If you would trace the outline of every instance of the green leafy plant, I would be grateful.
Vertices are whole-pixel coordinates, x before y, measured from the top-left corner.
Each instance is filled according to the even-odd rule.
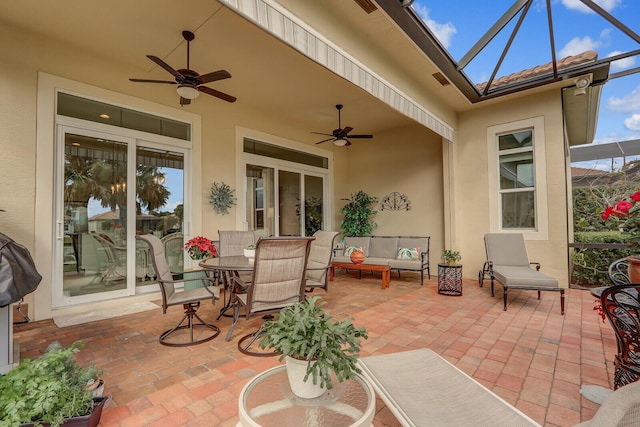
[[[254,250],[256,249],[256,245],[254,244],[247,244],[245,247],[245,249],[250,250]]]
[[[449,264],[453,264],[461,260],[461,256],[459,252],[460,251],[456,251],[445,249],[442,255],[442,259],[445,263]]]
[[[219,185],[217,182],[213,182],[210,192],[210,198],[209,202],[213,207],[215,212],[224,215],[229,213],[229,208],[236,203],[236,199],[234,195],[234,190],[229,186],[222,181]]]
[[[281,354],[280,362],[287,356],[301,360],[316,361],[308,364],[304,382],[311,378],[313,383],[330,389],[334,386],[330,380],[332,371],[340,382],[351,378],[360,371],[356,364],[360,350],[361,338],[367,339],[368,335],[364,327],[355,327],[352,323],[352,318],[342,321],[334,320],[329,313],[323,310],[324,302],[317,303],[319,297],[313,297],[281,310],[276,320],[265,322],[264,329],[265,333],[259,344],[261,348],[273,348],[276,352]]]
[[[78,341],[65,349],[57,342],[51,344],[43,355],[35,359],[23,359],[19,365],[0,378],[0,425],[14,426],[24,423],[33,423],[37,426],[45,422],[55,427],[63,423],[66,418],[84,416],[93,412],[93,394],[86,386],[101,376],[101,371],[92,366],[84,368],[78,365],[74,356],[84,344]]]
[[[349,237],[366,236],[370,235],[377,225],[372,218],[377,212],[373,209],[373,205],[377,203],[378,199],[360,190],[354,194],[351,194],[350,198],[346,199],[347,204],[340,210],[344,217],[341,225],[341,229],[345,236]]]

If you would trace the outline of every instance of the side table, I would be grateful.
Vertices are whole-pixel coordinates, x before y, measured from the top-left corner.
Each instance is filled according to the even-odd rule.
[[[438,266],[438,293],[443,295],[458,296],[462,296],[462,265],[456,264],[444,264],[440,263]]]
[[[337,379],[333,380],[334,387],[318,398],[306,399],[295,396],[290,388],[285,365],[281,365],[258,374],[245,385],[239,396],[239,422],[236,427],[264,427],[307,426],[312,427],[371,426],[375,413],[375,396],[372,386],[359,375],[352,379],[339,383]]]

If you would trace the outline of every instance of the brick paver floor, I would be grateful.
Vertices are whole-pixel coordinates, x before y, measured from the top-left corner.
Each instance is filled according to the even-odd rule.
[[[462,297],[438,295],[435,276],[420,287],[418,275],[405,273],[399,278],[394,272],[389,289],[381,289],[379,275],[364,274],[360,281],[355,274],[340,270],[327,292],[315,290],[327,303],[325,307],[336,318],[354,317],[356,326],[366,326],[369,336],[362,349],[362,356],[422,348],[430,348],[541,424],[548,426],[570,426],[592,417],[599,406],[581,397],[579,390],[584,383],[612,387],[615,338],[609,323],[603,323],[593,309],[594,298],[585,290],[567,290],[566,315],[560,316],[559,295],[554,292],[543,293],[539,302],[535,291],[509,291],[508,312],[503,312],[501,291],[492,299],[488,286],[479,289],[477,281],[464,280]],[[277,357],[259,358],[242,355],[236,348],[237,338],[257,328],[261,319],[240,319],[231,342],[223,340],[232,319],[224,317],[216,323],[223,331],[215,340],[196,346],[173,348],[160,345],[157,336],[178,321],[182,313],[177,307],[171,307],[164,316],[161,309],[58,329],[50,320],[15,326],[15,337],[19,343],[21,358],[37,356],[51,342],[57,340],[66,345],[80,339],[86,344],[78,356],[79,363],[93,363],[104,370],[105,392],[113,397],[103,414],[100,426],[106,427],[175,426],[235,426],[238,421],[237,409],[240,390],[252,376],[280,363]],[[400,425],[378,398],[374,427]],[[214,319],[220,307],[206,304],[198,312],[206,319]]]

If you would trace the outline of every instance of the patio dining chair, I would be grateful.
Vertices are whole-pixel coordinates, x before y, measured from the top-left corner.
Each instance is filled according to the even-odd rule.
[[[615,285],[603,290],[600,299],[603,310],[616,335],[618,352],[615,356],[614,361],[615,370],[614,377],[614,389],[639,380],[640,376],[640,284]]]
[[[232,303],[234,307],[233,321],[225,340],[230,341],[240,315],[240,311],[244,308],[246,320],[259,316],[268,316],[278,312],[282,309],[301,301],[305,298],[306,269],[312,237],[271,237],[260,239],[256,246],[256,254],[250,283],[244,282],[240,276],[234,279],[240,287],[246,289],[246,293],[234,293]],[[261,329],[239,339],[238,346],[239,350],[245,354],[262,355],[253,353],[249,349],[260,334]]]
[[[340,234],[339,232],[318,230],[312,236],[316,239],[311,242],[309,255],[307,265],[306,283],[307,291],[313,291],[313,289],[318,288],[328,291],[329,275],[328,273],[332,258],[334,245],[336,237]]]
[[[218,230],[219,238],[219,252],[218,256],[222,257],[243,255],[243,251],[248,244],[255,244],[255,236],[253,231],[222,230]]]
[[[102,267],[102,271],[100,281],[105,283],[105,285],[112,285],[113,281],[126,279],[127,272],[126,269],[126,247],[119,247],[115,245],[107,235],[91,234],[91,235],[98,243],[104,254],[106,261]]]
[[[488,277],[491,281],[491,295],[494,296],[494,281],[500,282],[503,288],[504,311],[507,311],[507,297],[509,289],[534,290],[538,292],[538,300],[541,296],[541,291],[556,291],[561,293],[561,314],[564,315],[565,295],[564,289],[559,287],[559,283],[557,279],[540,272],[540,263],[529,261],[523,234],[518,233],[487,233],[484,237],[487,260],[479,274],[479,285],[483,287],[483,278]]]
[[[628,273],[629,263],[626,257],[617,260],[610,264],[608,271],[609,278],[613,285],[623,285],[631,283]]]
[[[163,312],[165,315],[169,306],[182,305],[184,309],[184,314],[181,320],[172,328],[163,332],[159,338],[159,342],[164,345],[178,347],[194,345],[209,341],[216,337],[221,332],[217,326],[203,321],[197,313],[202,301],[210,300],[213,304],[219,297],[219,288],[214,285],[214,279],[207,277],[200,277],[189,279],[174,280],[167,262],[163,243],[159,238],[150,234],[136,236],[136,239],[143,241],[148,245],[157,280],[161,291]],[[203,287],[180,291],[176,290],[176,284],[190,281],[197,280],[204,283]],[[186,340],[183,336],[182,331],[189,332]]]

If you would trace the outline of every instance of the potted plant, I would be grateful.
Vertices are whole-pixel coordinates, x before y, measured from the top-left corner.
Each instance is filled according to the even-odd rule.
[[[43,355],[35,359],[23,359],[19,365],[0,378],[0,420],[7,423],[1,425],[22,426],[49,424],[53,427],[70,423],[75,426],[97,426],[107,397],[94,397],[94,393],[88,386],[99,380],[100,371],[93,366],[83,367],[78,365],[74,356],[84,344],[78,341],[65,349],[57,342],[51,344]]]
[[[372,218],[378,211],[373,210],[373,205],[379,200],[375,197],[371,196],[362,191],[358,191],[347,199],[342,199],[347,201],[346,205],[342,207],[341,212],[344,216],[341,226],[341,230],[345,236],[349,237],[366,236],[370,235],[377,225]]]
[[[256,245],[254,244],[247,244],[243,250],[244,256],[248,258],[250,263],[254,261],[255,255]]]
[[[215,246],[213,242],[209,239],[201,236],[198,236],[191,239],[184,244],[184,249],[187,250],[191,258],[191,259],[195,260],[209,258],[217,256],[217,251]]]
[[[442,260],[448,265],[452,265],[461,260],[461,256],[459,252],[460,251],[447,250],[446,248],[443,252],[442,256]]]
[[[312,297],[281,310],[276,320],[264,322],[264,334],[259,344],[261,348],[272,348],[280,355],[280,361],[286,360],[289,379],[292,390],[298,397],[309,398],[320,396],[327,389],[333,388],[332,375],[340,382],[354,377],[361,370],[356,366],[362,338],[367,339],[368,335],[364,327],[355,327],[350,319],[339,321],[332,318],[329,313],[323,310],[324,302],[317,303],[319,297]],[[301,367],[302,374],[296,378],[296,366]]]

